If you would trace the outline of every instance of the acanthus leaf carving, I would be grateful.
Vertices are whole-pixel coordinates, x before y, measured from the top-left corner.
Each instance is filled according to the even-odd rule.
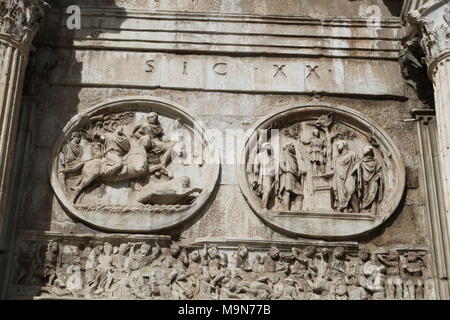
[[[33,39],[38,31],[44,15],[45,9],[50,6],[43,0],[0,0],[0,33],[4,33],[11,36],[15,40],[27,45],[30,45]]]
[[[426,6],[417,10],[414,10],[409,13],[407,19],[408,21],[415,31],[410,36],[410,43],[414,42],[414,39],[419,42],[425,53],[424,59],[429,67],[433,66],[443,55],[450,52],[450,8],[447,4],[443,3],[434,7],[428,7]]]

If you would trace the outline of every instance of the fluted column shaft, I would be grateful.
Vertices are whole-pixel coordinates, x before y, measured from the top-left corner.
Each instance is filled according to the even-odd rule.
[[[19,115],[20,104],[25,71],[28,57],[26,52],[15,43],[8,40],[0,36],[0,58],[1,62],[0,67],[1,78],[0,83],[0,230],[2,230],[3,225],[6,214],[6,207],[9,194],[8,190],[10,182],[13,163],[14,151]]]
[[[450,0],[429,0],[425,1],[413,0],[409,0],[404,4],[415,9],[408,13],[407,19],[410,37],[409,43],[419,42],[425,54],[423,62],[427,64],[429,76],[433,83],[434,89],[437,130],[437,149],[440,165],[441,185],[431,186],[442,189],[437,194],[441,195],[443,209],[429,210],[430,217],[431,242],[433,250],[435,270],[436,288],[438,294],[441,299],[450,299],[449,293],[450,261],[448,262],[450,241],[448,237],[450,233]],[[433,208],[439,207],[436,203]]]
[[[9,195],[9,188],[10,184],[18,125],[23,84],[32,40],[38,30],[46,4],[43,0],[0,0],[0,250],[2,250],[2,234],[6,220]]]
[[[420,15],[419,20],[422,36],[422,46],[426,54],[426,61],[428,65],[428,72],[430,77],[433,82],[435,99],[435,104],[438,132],[438,150],[440,159],[443,178],[443,189],[445,212],[447,219],[447,225],[450,226],[450,24],[450,5],[448,0],[437,3],[425,9]]]

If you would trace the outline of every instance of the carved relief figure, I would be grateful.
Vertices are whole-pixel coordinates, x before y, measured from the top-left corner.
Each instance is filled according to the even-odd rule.
[[[168,181],[155,184],[150,184],[138,193],[138,201],[143,204],[160,205],[189,205],[193,203],[203,190],[200,188],[190,188],[190,181],[189,177],[180,177]]]
[[[262,207],[268,209],[269,207],[269,202],[274,190],[275,186],[275,162],[273,152],[273,146],[269,143],[265,143],[261,145],[261,150],[256,156],[255,161],[253,166],[253,170],[254,174],[257,179],[254,183],[254,187],[258,196],[262,198]]]
[[[183,247],[176,243],[168,244],[162,246],[145,243],[132,243],[124,242],[114,247],[107,242],[93,246],[89,245],[83,250],[79,250],[78,245],[60,244],[54,240],[47,243],[31,242],[26,247],[47,249],[42,253],[47,257],[29,270],[39,278],[37,284],[31,279],[14,278],[11,288],[42,285],[42,295],[46,297],[73,297],[99,299],[111,298],[116,299],[267,299],[295,300],[332,299],[340,300],[391,299],[393,288],[395,299],[423,299],[430,296],[424,285],[427,269],[424,262],[424,252],[414,251],[393,251],[387,255],[383,252],[371,253],[367,250],[354,248],[349,249],[311,246],[279,249],[273,245],[263,258],[256,256],[250,258],[246,245],[219,251],[215,244],[206,244],[201,254],[197,248]],[[402,286],[395,288],[395,281],[386,280],[386,267],[380,262],[378,256],[385,260],[387,256],[394,264],[398,262]],[[253,259],[264,268],[260,270],[247,268],[254,263]],[[234,253],[234,257],[240,257],[235,265],[229,263],[229,256]],[[28,250],[28,262],[34,259],[36,250]],[[397,276],[397,271],[393,272],[389,271],[387,276],[393,278]],[[16,259],[25,260],[17,254]],[[399,287],[403,289],[401,296]]]
[[[97,272],[96,277],[95,275],[96,289],[95,294],[102,294],[105,292],[109,291],[113,279],[112,276],[111,269],[113,259],[112,252],[112,245],[108,242],[103,245],[103,249],[101,253],[98,258],[98,264],[96,268]]]
[[[155,102],[142,101],[134,103],[125,100],[113,109],[108,105],[96,107],[81,116],[76,116],[64,130],[64,136],[59,139],[55,147],[51,182],[56,194],[66,209],[83,221],[99,227],[120,231],[139,231],[143,227],[149,230],[160,230],[181,223],[206,203],[207,197],[200,197],[204,192],[212,193],[219,175],[219,163],[213,150],[213,146],[196,122],[177,108],[165,104],[155,107]],[[142,219],[146,219],[146,223],[142,225]]]
[[[45,258],[42,271],[42,277],[46,279],[47,279],[49,285],[52,285],[57,278],[57,266],[59,251],[59,246],[57,242],[55,241],[49,241],[47,249],[45,253]]]
[[[384,289],[385,281],[385,266],[381,265],[378,259],[378,255],[372,254],[370,260],[365,263],[363,270],[367,280],[365,281],[366,287],[372,294],[374,299],[381,299],[385,298],[385,287]]]
[[[206,273],[207,277],[206,279],[209,284],[208,292],[218,292],[216,287],[225,277],[225,271],[223,268],[224,265],[228,263],[228,262],[224,260],[223,256],[220,255],[216,246],[211,246],[209,247],[205,245],[203,256],[203,265],[208,268]]]
[[[150,264],[160,257],[161,250],[159,245],[157,242],[153,247],[146,243],[142,243],[139,249],[136,250],[136,244],[132,244],[130,251],[130,258],[129,267],[133,270],[138,270]]]
[[[354,290],[359,291],[357,288],[367,288],[367,280],[364,271],[364,266],[371,258],[370,252],[365,249],[360,249],[356,258],[352,259],[349,269],[348,281],[352,283],[356,287]],[[354,294],[361,294],[356,292]]]
[[[347,285],[345,278],[342,274],[338,274],[336,278],[332,281],[332,284],[330,290],[330,298],[333,300],[348,300]]]
[[[106,131],[100,138],[103,144],[104,153],[103,151],[104,163],[105,164],[102,168],[102,174],[106,176],[113,176],[117,172],[123,167],[123,157],[127,154],[130,149],[130,143],[128,138],[123,132],[123,128],[118,126],[115,130],[106,125],[103,127]]]
[[[269,116],[256,125],[247,139],[238,172],[238,182],[247,202],[258,217],[271,226],[286,233],[315,238],[329,238],[338,237],[343,239],[362,234],[381,224],[394,212],[393,208],[400,204],[405,186],[405,169],[401,154],[389,137],[382,129],[368,121],[362,120],[361,115],[347,108],[325,105],[286,108]]]
[[[188,259],[187,255],[185,251],[183,252],[181,248],[177,245],[176,244],[172,244],[169,249],[169,251],[166,256],[162,257],[160,264],[161,268],[173,268],[177,270],[178,271],[184,270],[188,264]]]
[[[298,211],[302,208],[303,198],[303,182],[305,173],[300,171],[299,168],[295,147],[292,143],[287,143],[283,148],[279,164],[279,179],[278,196],[281,198],[284,205],[289,211],[293,202],[295,207]]]
[[[312,135],[313,133],[313,137],[308,141],[302,141],[303,144],[310,145],[309,153],[310,159],[312,166],[312,170],[314,175],[320,175],[325,173],[326,158],[326,154],[327,148],[326,140],[320,137],[320,133],[319,129],[314,129]]]
[[[277,247],[273,246],[269,250],[267,255],[262,258],[261,262],[263,265],[263,269],[265,273],[272,273],[285,272],[287,267],[283,264],[280,251]]]
[[[349,150],[347,141],[338,141],[336,145],[338,153],[337,157],[334,160],[334,167],[335,171],[334,178],[334,184],[335,206],[339,211],[346,212],[359,212],[358,207],[358,202],[356,190],[357,173],[356,169],[357,159],[356,152]]]
[[[351,257],[346,271],[346,279],[348,291],[348,300],[368,300],[367,285],[367,280],[364,274],[364,264],[370,260],[370,253],[364,249],[360,249],[358,253],[357,257]]]
[[[414,300],[419,300],[424,299],[424,289],[423,276],[425,265],[423,258],[414,252],[408,252],[404,254],[406,255],[400,257],[402,269],[405,278],[407,279],[404,285],[404,298]]]
[[[85,295],[90,296],[96,289],[99,284],[97,274],[97,267],[99,263],[98,258],[102,250],[101,246],[97,246],[91,250],[87,259],[85,267]]]
[[[164,140],[165,133],[163,128],[159,120],[158,113],[152,112],[148,114],[147,118],[143,120],[134,128],[133,133],[134,136],[139,139],[145,136],[149,137],[151,142],[150,149],[150,156],[155,156],[160,159],[156,163],[160,163],[163,167],[167,167],[171,158],[171,154],[174,144],[179,141],[172,141]]]
[[[236,262],[236,267],[243,271],[247,272],[251,272],[253,269],[248,260],[249,258],[248,248],[245,246],[239,246],[238,250],[235,252]]]
[[[361,210],[367,210],[374,215],[376,216],[378,204],[383,200],[384,184],[382,168],[378,160],[375,159],[373,147],[367,146],[363,148],[363,157],[358,168],[358,188]]]
[[[330,278],[331,282],[330,287],[330,298],[336,300],[348,300],[348,295],[346,277],[346,258],[345,251],[343,247],[337,247],[333,253],[333,258],[331,264]]]
[[[319,259],[317,263],[318,267],[317,275],[314,280],[313,291],[316,299],[321,295],[329,297],[330,282],[332,279],[331,275],[332,269],[331,270],[332,256],[332,251],[328,248],[322,248],[319,253]]]
[[[81,133],[76,131],[72,133],[70,140],[63,148],[60,161],[61,167],[60,172],[63,173],[75,172],[81,169],[83,165],[81,161],[81,157],[83,154],[83,150],[80,145],[81,141]]]
[[[294,263],[290,267],[290,275],[296,282],[297,287],[299,292],[299,297],[303,299],[308,299],[311,293],[313,287],[317,269],[314,264],[315,256],[315,248],[310,246],[306,248],[302,253],[300,248],[292,248]]]
[[[107,132],[99,137],[102,142],[104,159],[93,159],[86,161],[81,174],[81,178],[74,192],[73,202],[76,202],[82,191],[99,178],[105,181],[124,181],[142,176],[149,173],[149,165],[147,159],[147,149],[150,145],[150,139],[143,136],[140,140],[134,139],[128,139],[123,133],[122,129],[117,129],[113,132]],[[128,148],[128,153],[124,153]]]
[[[400,267],[401,267],[398,253],[395,251],[390,251],[388,255],[379,254],[378,257],[380,262],[386,266],[386,272],[387,276],[386,283],[386,297],[389,299],[395,299],[395,298],[399,299],[403,298],[403,282],[401,278],[401,274]]]

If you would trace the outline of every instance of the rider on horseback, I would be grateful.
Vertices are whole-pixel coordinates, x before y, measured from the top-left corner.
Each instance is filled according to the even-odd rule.
[[[106,125],[104,128],[106,132],[100,137],[103,143],[104,151],[103,156],[104,154],[105,165],[103,168],[103,174],[107,176],[112,176],[118,172],[123,166],[123,156],[128,153],[130,149],[130,145],[129,141],[127,137],[123,132],[123,128],[119,127],[114,130]]]
[[[160,164],[166,167],[170,159],[173,143],[174,142],[163,141],[164,133],[164,129],[159,121],[158,114],[154,112],[148,114],[147,118],[139,123],[134,129],[133,134],[138,139],[144,136],[149,136],[151,140],[151,148],[150,146],[151,153],[155,154],[160,160]]]

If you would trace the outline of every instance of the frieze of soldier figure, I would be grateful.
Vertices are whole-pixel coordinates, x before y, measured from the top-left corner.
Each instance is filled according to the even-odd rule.
[[[214,188],[218,175],[218,162],[214,160],[211,147],[200,127],[178,107],[172,106],[162,100],[130,99],[103,104],[80,116],[76,116],[65,129],[64,136],[57,142],[52,171],[52,185],[60,201],[69,212],[88,223],[105,229],[129,231],[152,231],[166,229],[183,221],[199,210]]]
[[[348,237],[360,235],[380,225],[396,208],[403,194],[405,179],[404,168],[400,153],[386,133],[356,112],[346,108],[331,106],[305,106],[285,109],[266,118],[257,124],[245,147],[241,168],[239,172],[241,189],[255,212],[264,220],[276,228],[301,235],[322,238],[333,238]]]
[[[227,300],[250,299],[273,300],[337,300],[430,299],[432,290],[428,283],[427,252],[416,249],[377,251],[371,252],[364,248],[327,247],[311,245],[304,245],[281,250],[274,246],[267,249],[250,250],[246,245],[224,250],[213,244],[201,246],[181,246],[175,243],[161,247],[158,243],[108,242],[93,242],[83,245],[57,241],[21,241],[17,244],[10,295],[17,297],[29,295],[43,299],[59,298],[112,299],[214,299]]]

